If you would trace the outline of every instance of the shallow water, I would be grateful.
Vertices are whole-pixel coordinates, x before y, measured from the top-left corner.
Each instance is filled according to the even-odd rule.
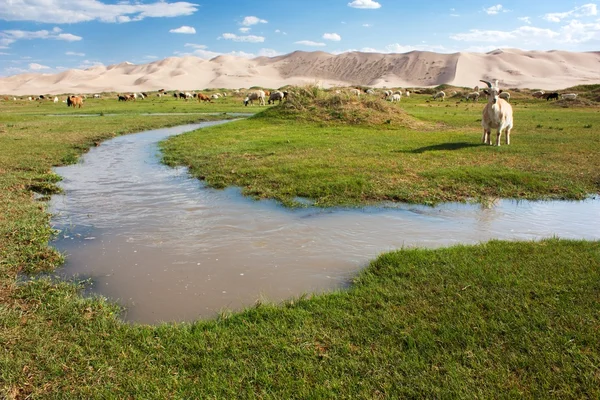
[[[62,231],[52,244],[67,255],[67,263],[58,273],[65,276],[91,277],[93,282],[91,291],[116,300],[126,307],[125,320],[147,323],[166,321],[187,321],[214,316],[221,310],[242,308],[262,299],[276,301],[308,293],[326,291],[345,286],[357,271],[382,252],[409,246],[436,247],[465,243],[470,244],[493,239],[530,240],[556,236],[563,238],[600,239],[600,199],[577,202],[531,202],[499,201],[491,208],[462,204],[446,204],[433,208],[424,206],[402,205],[392,208],[287,210],[271,201],[255,201],[242,197],[237,189],[217,190],[205,188],[201,182],[188,176],[186,169],[166,167],[160,163],[157,143],[167,137],[223,121],[182,126],[117,137],[91,149],[77,165],[56,168],[56,172],[65,179],[60,183],[66,194],[53,196],[50,205],[53,227]]]

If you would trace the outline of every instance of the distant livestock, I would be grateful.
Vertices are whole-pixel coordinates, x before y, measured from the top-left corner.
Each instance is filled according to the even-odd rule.
[[[127,101],[128,99],[127,97],[123,95],[119,95],[118,97],[118,101]]]
[[[552,93],[546,93],[542,96],[548,101],[551,100],[558,100],[559,98],[559,94],[558,92],[554,92]]]
[[[397,93],[395,93],[388,97],[388,99],[389,101],[394,102],[400,102],[401,100],[401,95]]]
[[[542,95],[543,97],[545,92],[542,90],[538,91],[537,91],[533,93],[532,92],[532,96],[535,98],[542,98]]]
[[[211,102],[211,98],[208,96],[202,93],[198,93],[197,96],[198,103],[199,102],[203,101],[206,102]]]
[[[498,87],[497,80],[493,86],[489,81],[480,80],[488,85],[488,89],[483,91],[488,97],[488,102],[483,111],[481,124],[483,128],[482,142],[491,145],[491,129],[497,129],[496,146],[500,146],[500,139],[502,132],[505,132],[506,144],[510,145],[510,133],[513,126],[513,114],[511,104],[498,96],[503,92]]]
[[[95,94],[94,93],[93,98],[97,99],[101,98],[101,95],[99,94]]]
[[[573,100],[577,99],[577,96],[579,96],[575,93],[571,93],[569,94],[562,94],[562,99],[567,100]]]
[[[254,100],[259,100],[259,104],[264,106],[265,104],[265,92],[262,90],[255,90],[257,91],[250,92],[244,100],[244,103],[246,107],[249,103],[253,105]]]
[[[58,97],[55,96],[53,100],[54,103],[58,103],[59,100]]]
[[[469,93],[465,96],[465,100],[470,101],[468,100],[473,100],[473,102],[478,102],[480,95],[481,94],[477,91]]]
[[[360,97],[361,91],[358,89],[352,88],[354,89],[350,89],[350,94],[355,95]]]
[[[279,105],[282,102],[285,96],[283,92],[279,91],[275,91],[271,93],[269,97],[268,104],[273,104],[276,102],[274,101],[279,101]]]
[[[83,104],[83,100],[82,97],[72,95],[68,97],[67,105],[69,106],[81,108]]]
[[[508,102],[510,102],[510,93],[508,92],[503,91],[499,94],[499,98],[503,99]]]
[[[439,98],[442,101],[444,101],[446,95],[445,92],[441,91],[434,94],[432,98],[435,100]]]

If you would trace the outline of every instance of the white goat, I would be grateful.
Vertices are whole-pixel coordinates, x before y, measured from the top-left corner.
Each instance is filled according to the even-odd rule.
[[[355,95],[359,97],[360,97],[361,91],[359,89],[353,88],[351,89],[350,90],[350,94]]]
[[[53,100],[54,103],[58,103],[59,100],[58,97],[55,96]]]
[[[446,95],[445,92],[441,91],[433,95],[433,99],[435,100],[439,98],[441,98],[441,101],[444,101]]]
[[[405,92],[405,96],[408,97],[410,97],[410,93],[407,89]]]
[[[567,94],[562,94],[561,98],[564,99],[569,100],[573,100],[577,99],[577,96],[579,96],[575,93],[571,93]]]
[[[497,129],[496,146],[500,146],[500,138],[503,131],[505,131],[506,139],[506,144],[510,145],[510,132],[513,127],[513,114],[511,104],[498,96],[503,92],[498,88],[497,81],[495,87],[488,81],[480,80],[487,84],[489,89],[483,90],[488,97],[488,102],[484,108],[482,116],[482,121],[483,133],[482,142],[491,145],[491,129]]]
[[[262,90],[255,90],[257,91],[250,92],[244,100],[245,107],[246,106],[247,106],[249,102],[252,106],[254,100],[259,100],[259,104],[263,106],[265,105],[265,92]]]
[[[401,95],[397,93],[395,93],[388,97],[388,99],[389,101],[394,102],[400,102],[401,100]]]
[[[476,92],[472,92],[466,95],[465,98],[468,101],[472,99],[474,103],[475,102],[478,102],[480,95],[480,94],[477,90]]]

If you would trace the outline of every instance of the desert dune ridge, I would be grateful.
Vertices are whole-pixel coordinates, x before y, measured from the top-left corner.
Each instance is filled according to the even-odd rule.
[[[73,69],[54,74],[30,73],[0,78],[0,93],[6,95],[27,95],[46,94],[153,91],[161,89],[172,90],[195,90],[209,88],[246,88],[256,86],[270,88],[277,88],[287,85],[317,84],[325,88],[337,86],[368,86],[376,88],[409,87],[431,87],[443,84],[464,87],[472,87],[478,84],[480,79],[491,80],[498,79],[501,87],[510,88],[541,88],[547,90],[555,90],[582,84],[600,83],[600,52],[526,51],[515,49],[499,49],[486,53],[458,53],[448,54],[420,51],[398,54],[351,52],[335,55],[319,51],[312,52],[296,51],[282,56],[248,59],[227,55],[223,55],[207,60],[191,56],[183,57],[173,57],[137,65],[126,61],[108,66],[96,66],[85,70]]]

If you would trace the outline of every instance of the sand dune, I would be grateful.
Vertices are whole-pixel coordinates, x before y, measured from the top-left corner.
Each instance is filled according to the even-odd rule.
[[[55,74],[21,74],[0,79],[0,93],[14,95],[74,93],[87,93],[108,91],[123,92],[151,91],[160,89],[175,90],[194,90],[208,88],[245,88],[253,86],[276,88],[289,84],[320,84],[326,87],[360,85],[376,87],[425,87],[443,84],[472,87],[478,84],[479,79],[498,79],[502,87],[560,89],[579,84],[600,83],[600,52],[577,53],[562,51],[524,51],[516,49],[501,49],[486,53],[463,53],[445,54],[415,51],[402,54],[387,54],[352,52],[335,55],[323,52],[305,52],[299,51],[276,57],[259,57],[251,60],[232,56],[221,56],[208,60],[192,57],[173,57],[141,65],[124,62],[106,67],[101,66],[83,70],[74,69]]]

